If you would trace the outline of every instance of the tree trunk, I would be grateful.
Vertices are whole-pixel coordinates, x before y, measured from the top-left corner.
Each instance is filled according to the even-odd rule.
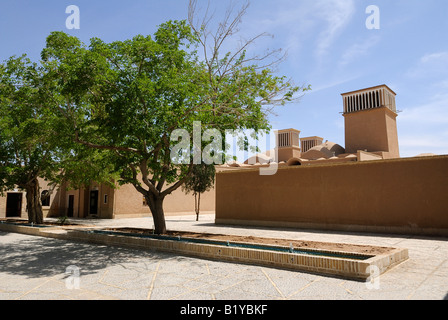
[[[147,196],[145,196],[150,208],[153,217],[154,225],[155,228],[154,233],[160,235],[166,234],[167,231],[163,207],[163,203],[164,197],[158,197],[151,195]]]
[[[197,204],[195,205],[196,211],[196,221],[199,221],[200,204],[200,197],[201,193],[199,193],[201,192],[197,193]],[[196,193],[195,195],[195,203],[196,201]]]
[[[29,182],[25,187],[27,204],[28,220],[29,223],[39,224],[43,224],[43,216],[42,205],[40,200],[39,187],[39,183],[37,178]]]

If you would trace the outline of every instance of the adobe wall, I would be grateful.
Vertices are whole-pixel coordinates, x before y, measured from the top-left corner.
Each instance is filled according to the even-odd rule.
[[[150,208],[143,204],[143,195],[137,191],[132,185],[126,184],[115,190],[114,218],[123,218],[138,217],[151,216]],[[164,213],[168,216],[172,215],[195,214],[195,207],[194,196],[191,194],[185,194],[180,187],[170,195],[167,196],[164,201]],[[201,195],[200,213],[204,213],[214,211],[215,207],[215,193],[213,189]]]
[[[15,218],[28,219],[28,216],[26,208],[27,204],[26,203],[26,192],[19,189],[14,190],[6,191],[2,194],[0,194],[0,218],[6,218],[6,210],[8,193],[21,193],[22,195],[21,215],[16,217],[10,217]],[[51,213],[58,211],[59,199],[59,190],[55,189],[50,197],[50,206],[42,206],[43,214],[44,218],[51,215]],[[39,178],[39,182],[40,192],[44,190],[50,190],[51,188],[48,182],[41,178]]]
[[[440,156],[425,158],[413,158],[360,162],[318,166],[303,166],[280,168],[274,176],[261,176],[257,170],[218,172],[216,180],[216,222],[220,223],[315,228],[321,229],[423,234],[439,234],[448,235],[448,156]]]

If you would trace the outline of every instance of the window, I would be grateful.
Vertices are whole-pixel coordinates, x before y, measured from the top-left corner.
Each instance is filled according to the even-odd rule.
[[[48,190],[43,190],[41,194],[41,198],[42,206],[50,206],[50,194]]]
[[[107,204],[108,202],[108,196],[106,193],[104,196],[104,204]]]

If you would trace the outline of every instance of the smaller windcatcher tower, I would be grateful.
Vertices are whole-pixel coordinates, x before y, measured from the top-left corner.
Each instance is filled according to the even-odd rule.
[[[304,153],[314,147],[322,144],[323,142],[323,138],[315,136],[313,137],[300,138],[301,146],[301,152]]]
[[[294,157],[300,157],[300,138],[299,140],[300,131],[295,129],[288,129],[284,130],[280,130],[276,133],[278,156],[278,160],[279,162],[283,161],[287,161]]]

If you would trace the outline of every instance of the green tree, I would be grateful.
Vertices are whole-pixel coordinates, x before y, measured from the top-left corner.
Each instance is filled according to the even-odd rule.
[[[0,164],[1,168],[0,175],[0,189],[3,191],[17,187],[26,191],[26,199],[29,222],[42,223],[43,217],[39,191],[39,177],[53,178],[56,168],[53,159],[58,156],[54,153],[57,134],[53,125],[57,126],[55,116],[50,113],[45,105],[46,95],[41,89],[42,71],[37,64],[33,63],[26,56],[12,57],[0,65]]]
[[[214,165],[208,165],[203,163],[198,165],[194,165],[192,170],[190,174],[182,188],[187,193],[192,192],[195,198],[195,205],[196,221],[199,221],[200,207],[200,200],[201,194],[210,190],[214,186],[216,170]]]
[[[189,142],[192,143],[194,122],[201,122],[203,131],[212,128],[223,132],[227,129],[269,129],[269,124],[265,107],[284,103],[292,99],[295,92],[302,90],[283,77],[276,77],[271,70],[247,62],[244,49],[219,59],[215,56],[210,60],[202,58],[196,51],[201,44],[200,34],[194,31],[186,21],[169,21],[159,26],[154,36],[137,36],[129,40],[106,43],[96,38],[92,39],[89,46],[82,44],[78,39],[61,32],[54,32],[47,38],[47,45],[42,54],[45,63],[53,66],[54,77],[59,79],[58,84],[60,91],[73,98],[69,102],[60,106],[61,112],[74,127],[74,140],[81,145],[106,152],[108,161],[120,175],[119,184],[131,183],[145,198],[153,216],[156,234],[164,234],[166,230],[163,202],[166,197],[185,183],[193,170],[193,156],[187,157],[180,163],[172,160],[171,151],[178,141],[172,141],[171,134],[175,129],[182,129],[189,133]]]
[[[47,66],[33,62],[24,55],[20,57],[12,57],[0,65],[0,193],[16,188],[26,191],[27,214],[29,222],[38,223],[43,223],[43,216],[39,178],[49,181],[53,188],[64,181],[70,181],[69,186],[78,187],[90,180],[105,181],[102,176],[105,172],[111,176],[98,152],[75,144],[72,137],[72,127],[59,112],[59,105],[65,100],[49,74]]]

